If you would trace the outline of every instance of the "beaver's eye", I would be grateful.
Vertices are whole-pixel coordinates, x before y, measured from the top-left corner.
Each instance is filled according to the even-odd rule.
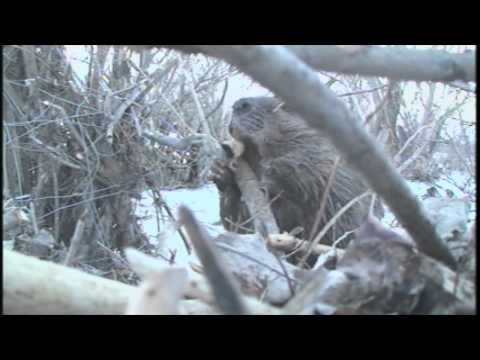
[[[233,107],[234,113],[237,115],[242,115],[247,113],[251,111],[252,107],[252,105],[248,99],[242,99],[238,101],[233,105]]]

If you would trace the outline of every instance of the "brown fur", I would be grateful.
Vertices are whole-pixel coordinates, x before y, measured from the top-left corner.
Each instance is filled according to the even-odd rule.
[[[255,172],[262,186],[267,192],[270,199],[279,197],[270,205],[281,231],[289,231],[301,226],[304,230],[302,237],[308,239],[317,215],[325,188],[337,154],[326,138],[313,129],[307,126],[301,118],[287,109],[275,98],[260,97],[241,99],[234,104],[234,113],[230,127],[231,136],[245,144],[243,156]],[[325,216],[320,223],[319,230],[345,205],[352,199],[366,191],[366,187],[352,170],[341,163],[337,169],[335,179],[326,205]],[[224,226],[230,230],[235,230],[227,218],[234,222],[243,222],[250,217],[245,205],[241,200],[241,194],[228,170],[223,169],[224,177],[216,181],[221,193],[221,215]],[[321,242],[329,244],[346,232],[355,229],[365,220],[368,212],[369,197],[357,204],[339,218],[335,225]]]

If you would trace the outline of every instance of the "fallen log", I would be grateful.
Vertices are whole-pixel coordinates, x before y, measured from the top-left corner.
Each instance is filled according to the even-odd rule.
[[[84,272],[46,261],[41,260],[12,251],[5,250],[4,254],[3,273],[3,293],[4,313],[9,314],[109,314],[123,314],[128,300],[134,288],[125,284],[91,275]]]
[[[14,251],[4,250],[3,277],[3,301],[5,314],[42,315],[118,315],[125,314],[129,299],[134,295],[136,288],[119,282],[99,277],[74,269],[57,264],[27,256]],[[192,300],[180,300],[180,314],[219,314],[214,308],[200,301],[191,299]]]
[[[139,288],[93,275],[68,267],[21,254],[15,251],[4,250],[3,275],[3,294],[4,314],[11,315],[19,314],[28,315],[122,315],[126,313],[128,302],[135,296]],[[215,307],[197,299],[180,299],[179,308],[179,313],[183,315],[207,315],[220,314]],[[279,311],[253,299],[247,299],[247,303],[254,314],[275,314]],[[190,281],[186,294],[193,294],[192,286],[199,286],[196,281]]]

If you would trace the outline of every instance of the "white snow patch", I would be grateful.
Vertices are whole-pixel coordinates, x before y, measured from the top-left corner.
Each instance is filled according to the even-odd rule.
[[[476,193],[476,186],[475,182],[471,180],[470,176],[466,173],[459,171],[453,171],[449,174],[443,176],[433,183],[429,183],[416,181],[407,181],[409,188],[420,201],[423,202],[422,198],[430,187],[435,186],[442,197],[446,197],[446,191],[449,190],[453,192],[455,199],[461,199],[467,197],[469,192]],[[399,226],[391,210],[385,205],[385,214],[381,221],[388,226]],[[476,214],[476,205],[475,201],[470,203],[469,221],[473,221]]]
[[[137,205],[136,215],[145,218],[142,222],[144,231],[152,243],[158,245],[162,249],[162,254],[167,257],[170,257],[170,251],[176,252],[175,259],[175,265],[184,266],[188,267],[189,262],[199,263],[195,255],[189,255],[187,251],[184,243],[176,228],[174,223],[168,218],[168,214],[164,211],[158,215],[160,221],[157,221],[156,209],[154,205],[152,196],[150,192],[143,192],[142,199]],[[180,205],[184,205],[191,209],[197,218],[205,227],[211,236],[215,237],[220,233],[225,231],[220,223],[219,197],[217,189],[213,184],[196,189],[188,189],[166,190],[161,192],[162,197],[169,207],[176,219],[177,215],[177,210]]]

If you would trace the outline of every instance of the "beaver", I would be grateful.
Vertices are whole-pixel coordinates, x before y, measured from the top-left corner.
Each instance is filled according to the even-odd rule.
[[[368,190],[354,170],[341,162],[337,168],[333,184],[330,190],[324,213],[316,232],[312,233],[327,182],[338,154],[328,139],[316,130],[309,127],[301,117],[286,107],[278,98],[270,97],[241,98],[234,103],[232,118],[229,128],[230,135],[244,145],[242,156],[251,167],[270,201],[272,212],[281,231],[303,230],[299,237],[311,240],[336,213],[351,200]],[[223,225],[227,230],[242,233],[250,232],[253,228],[251,217],[235,179],[234,173],[225,160],[216,160],[212,168],[212,178],[220,193],[220,214]],[[330,244],[344,233],[355,229],[365,221],[368,213],[370,199],[366,197],[344,213],[322,239],[321,243]],[[376,204],[375,213],[380,216],[384,213],[381,205]]]

